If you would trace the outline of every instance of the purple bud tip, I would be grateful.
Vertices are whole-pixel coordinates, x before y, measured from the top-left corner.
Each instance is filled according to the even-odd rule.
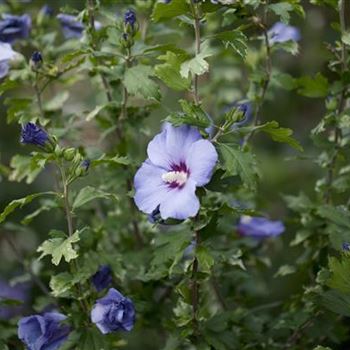
[[[91,163],[89,159],[85,159],[81,164],[81,167],[86,171],[88,171],[89,168]]]
[[[26,144],[30,144],[38,146],[45,147],[46,144],[49,138],[49,137],[45,130],[33,123],[29,122],[22,126],[21,135],[21,140],[20,138],[21,143]]]
[[[34,63],[41,63],[43,60],[41,52],[37,51],[33,52],[33,53],[31,57],[31,61]]]
[[[344,251],[350,251],[350,243],[346,242],[345,241],[342,245],[343,252]]]
[[[41,12],[46,16],[50,17],[53,16],[54,12],[53,8],[46,4],[47,5],[45,5],[41,8]]]
[[[128,23],[131,27],[133,27],[136,21],[136,13],[131,9],[129,9],[125,12],[124,17],[124,22],[127,26]]]

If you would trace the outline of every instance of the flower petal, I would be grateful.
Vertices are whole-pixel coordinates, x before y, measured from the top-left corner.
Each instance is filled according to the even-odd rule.
[[[93,323],[97,323],[103,321],[104,318],[107,311],[108,311],[108,307],[103,305],[97,302],[91,312],[91,320]]]
[[[171,168],[172,161],[170,156],[167,151],[166,146],[167,131],[165,128],[161,133],[157,135],[152,139],[148,145],[147,152],[149,158],[152,163],[157,166],[168,170]]]
[[[167,133],[166,138],[166,148],[167,152],[171,157],[172,165],[173,163],[178,164],[184,161],[189,150],[193,143],[201,139],[202,137],[199,132],[197,128],[187,125],[183,125],[179,127],[175,127],[168,123],[165,127]]]
[[[182,220],[186,219],[189,217],[194,217],[197,213],[199,209],[200,204],[198,199],[195,193],[196,188],[196,184],[193,180],[189,179],[186,184],[183,188],[178,188],[170,189],[167,196],[163,198],[160,204],[160,212],[162,219],[172,218]]]
[[[212,174],[214,168],[216,164],[218,159],[218,155],[215,148],[211,142],[207,140],[200,140],[194,143],[193,143],[189,150],[188,154],[186,158],[186,164],[190,171],[190,178],[195,181],[197,186],[202,186],[206,184],[210,181]]]
[[[30,316],[28,317],[22,318],[19,322],[18,332],[18,336],[25,344],[29,344],[30,345],[35,343],[38,338],[40,338],[45,331],[45,327],[43,318],[40,316]]]
[[[162,175],[167,171],[154,165],[148,160],[146,160],[141,167],[137,172],[134,179],[134,183],[136,192],[134,197],[135,203],[140,210],[150,215],[154,210],[161,202],[164,197],[169,191],[168,187],[162,179]]]

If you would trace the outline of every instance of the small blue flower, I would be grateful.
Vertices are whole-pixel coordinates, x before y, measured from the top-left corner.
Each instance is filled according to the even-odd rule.
[[[63,34],[66,39],[75,38],[81,38],[83,34],[84,28],[85,30],[84,24],[80,21],[74,16],[65,14],[59,14],[58,13],[57,18],[60,22],[62,28]]]
[[[101,333],[105,334],[121,330],[126,331],[131,331],[135,322],[135,309],[132,301],[128,298],[123,296],[120,292],[113,288],[111,288],[105,297],[97,300],[91,313],[91,320],[99,329]]]
[[[70,331],[69,326],[60,324],[62,321],[66,319],[66,316],[56,312],[52,312],[41,315],[34,315],[22,318],[18,324],[18,338],[26,345],[28,350],[56,350],[64,343],[68,336]]]
[[[45,130],[33,123],[30,122],[25,124],[22,128],[21,133],[21,143],[26,144],[30,144],[38,146],[45,147],[49,139],[49,137]]]
[[[18,39],[23,39],[28,37],[31,29],[31,17],[27,14],[20,16],[11,15],[7,14],[3,14],[0,23],[0,42],[12,43]]]
[[[112,282],[112,272],[110,266],[106,265],[102,265],[97,272],[93,275],[91,279],[94,286],[97,291],[99,292],[108,287],[109,287]]]
[[[136,21],[136,13],[131,9],[129,9],[125,12],[124,17],[124,24],[127,25],[129,24],[133,29]]]
[[[269,40],[271,44],[277,43],[281,43],[286,42],[291,40],[294,41],[299,41],[301,37],[299,29],[293,26],[290,26],[285,24],[281,22],[277,22],[270,28],[268,32]]]
[[[275,221],[269,220],[263,217],[258,217],[242,216],[239,221],[237,228],[238,233],[243,236],[247,236],[252,237],[258,239],[270,237],[274,237],[279,235],[285,231],[285,225],[280,221]]]

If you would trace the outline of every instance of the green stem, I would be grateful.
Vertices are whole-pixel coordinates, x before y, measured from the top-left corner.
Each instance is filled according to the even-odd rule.
[[[271,78],[272,67],[271,48],[268,35],[267,26],[268,1],[267,0],[265,7],[263,22],[259,25],[263,28],[264,43],[266,51],[265,66],[265,79],[263,80],[261,92],[256,106],[255,111],[253,118],[253,125],[255,126],[260,124],[259,117],[259,113],[264,103],[265,98],[266,94]],[[242,149],[254,136],[254,131],[253,131],[246,135],[242,145]]]
[[[90,27],[89,29],[92,35],[94,34],[95,30],[95,20],[94,9],[95,7],[94,0],[88,0],[88,7],[89,21]],[[111,89],[107,79],[103,73],[99,73],[105,92],[108,102],[112,102],[113,101],[113,97]],[[96,45],[93,40],[90,40],[90,44],[93,50],[97,49]]]
[[[195,52],[197,56],[200,53],[201,49],[201,44],[200,23],[200,18],[198,14],[198,8],[196,3],[193,3],[193,0],[191,2],[191,4],[192,12],[194,17],[194,21],[195,41]],[[199,95],[199,91],[198,83],[199,77],[196,73],[193,78],[193,79],[194,100],[196,105],[199,105],[200,101]]]
[[[38,107],[39,109],[41,119],[42,118],[44,118],[44,112],[42,104],[41,92],[43,92],[39,89],[38,80],[39,76],[38,75],[38,71],[37,73],[36,71],[35,76],[34,88],[37,100]]]
[[[66,216],[68,231],[70,238],[74,233],[73,221],[70,203],[69,198],[69,185],[67,179],[66,173],[63,164],[58,164],[58,166],[61,176],[63,191],[64,207]],[[76,286],[77,293],[80,295],[81,299],[78,300],[84,312],[89,312],[89,307],[85,300],[82,298],[83,294],[83,290],[81,285],[79,282]],[[77,272],[78,266],[76,260],[73,260],[71,266],[73,272]]]
[[[323,198],[324,202],[328,204],[332,202],[332,186],[334,178],[335,168],[338,155],[340,147],[340,143],[342,138],[342,132],[338,125],[337,121],[334,127],[334,149],[330,161],[328,165],[328,169],[326,179],[326,189]],[[345,0],[339,0],[339,19],[341,30],[341,34],[344,34],[346,32],[345,13]],[[342,77],[347,69],[347,53],[345,43],[341,43],[341,72],[340,74]],[[337,117],[344,111],[346,99],[346,90],[344,87],[341,92],[338,104],[337,111]]]
[[[199,284],[197,279],[198,269],[198,260],[196,256],[195,255],[192,265],[191,281],[190,285],[191,287],[192,309],[192,322],[194,335],[197,337],[199,334],[198,321],[198,317],[199,295]],[[200,232],[196,231],[194,233],[195,247],[197,247],[199,243],[199,233]]]

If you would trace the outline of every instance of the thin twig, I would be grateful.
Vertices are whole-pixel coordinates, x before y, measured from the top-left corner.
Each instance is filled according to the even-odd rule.
[[[335,167],[340,147],[340,143],[342,138],[342,132],[338,125],[336,120],[336,124],[334,127],[334,150],[332,155],[328,166],[328,170],[326,178],[326,187],[325,192],[323,198],[325,203],[329,204],[332,200],[331,196],[332,192],[332,185],[334,178]],[[341,30],[341,34],[346,33],[345,12],[345,0],[339,0],[339,19]],[[344,43],[342,41],[341,48],[341,75],[342,77],[347,69],[347,53],[346,48]],[[347,89],[343,88],[340,96],[337,111],[337,116],[339,116],[343,111],[345,107],[346,97],[346,90]]]
[[[94,0],[88,0],[88,10],[91,34],[93,35],[95,31],[95,23],[94,6],[95,8]],[[112,102],[113,100],[111,89],[109,84],[104,74],[102,72],[100,73],[99,73],[106,95],[108,102]],[[98,49],[97,48],[93,40],[91,40],[90,43],[93,49],[94,50]]]
[[[198,15],[198,8],[196,4],[192,2],[191,1],[192,7],[192,11],[194,18],[195,41],[195,51],[196,55],[200,54],[201,46],[200,25],[200,19]],[[198,87],[198,83],[199,77],[197,74],[194,74],[193,80],[194,98],[195,103],[197,106],[200,102]]]
[[[192,266],[191,281],[190,285],[191,289],[192,305],[192,317],[193,331],[195,336],[199,336],[198,321],[198,315],[199,293],[199,285],[197,280],[198,268],[198,260],[196,256],[195,256],[193,260]],[[199,232],[195,230],[194,234],[195,246],[197,247],[199,243]]]
[[[259,114],[264,102],[267,90],[268,89],[271,77],[272,67],[271,48],[267,28],[267,22],[268,0],[266,3],[264,14],[263,23],[260,24],[263,30],[264,40],[266,52],[265,67],[265,78],[263,82],[260,96],[258,102],[256,106],[255,111],[253,118],[253,125],[255,126],[260,123],[259,118]],[[242,148],[251,140],[254,135],[254,131],[251,131],[244,139],[242,146]]]
[[[227,310],[227,305],[224,298],[223,297],[218,286],[217,280],[216,279],[214,275],[212,275],[211,280],[210,282],[217,299],[218,302],[223,310]]]

